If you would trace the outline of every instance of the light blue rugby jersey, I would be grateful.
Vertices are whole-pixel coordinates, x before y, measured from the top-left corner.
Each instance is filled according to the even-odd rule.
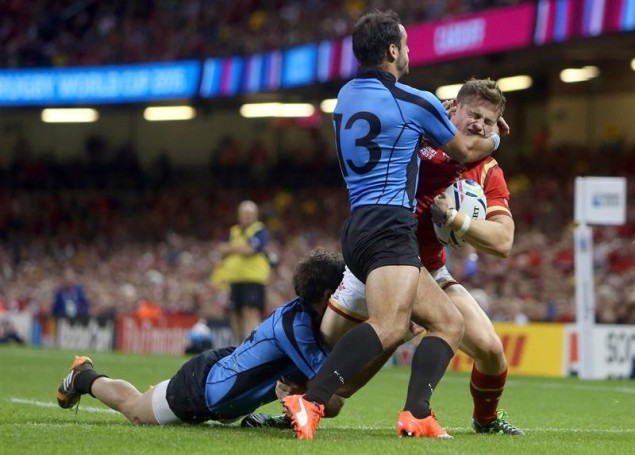
[[[253,331],[251,335],[237,347],[232,354],[219,360],[211,369],[207,378],[205,391],[207,408],[225,419],[235,418],[251,413],[262,405],[276,400],[275,389],[276,382],[282,375],[299,384],[313,378],[325,360],[329,350],[319,335],[319,328],[315,325],[313,312],[299,297],[284,305],[279,307]]]
[[[337,104],[333,114],[336,144],[340,168],[348,189],[351,209],[366,205],[395,205],[414,210],[419,164],[418,152],[423,135],[437,147],[443,146],[455,136],[456,131],[440,101],[430,92],[419,90],[397,82],[394,76],[387,72],[375,69],[359,71],[356,78],[345,84],[339,92]]]

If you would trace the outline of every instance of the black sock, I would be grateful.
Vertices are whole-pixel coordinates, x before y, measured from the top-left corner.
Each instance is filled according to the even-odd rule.
[[[411,372],[406,402],[404,410],[410,411],[414,417],[419,419],[427,417],[431,414],[430,405],[430,400],[434,389],[443,376],[454,354],[453,351],[446,341],[438,337],[432,336],[423,338],[417,347],[412,357]]]
[[[91,390],[93,382],[100,377],[109,377],[99,373],[94,370],[87,370],[81,372],[76,376],[74,384],[75,390],[80,393],[83,394],[87,393],[94,397],[92,394]]]
[[[304,396],[305,400],[326,404],[338,388],[356,375],[371,361],[383,351],[383,346],[373,327],[366,323],[362,323],[345,334],[335,345],[332,351],[314,379],[311,387]]]

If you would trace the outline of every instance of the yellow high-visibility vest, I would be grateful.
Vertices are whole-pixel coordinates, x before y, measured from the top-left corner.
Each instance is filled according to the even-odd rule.
[[[230,283],[244,282],[251,283],[267,284],[270,276],[270,265],[264,251],[248,256],[237,254],[231,254],[227,256],[223,262],[222,269],[222,275],[225,280]],[[264,224],[258,221],[244,229],[237,225],[232,226],[230,230],[230,237],[229,242],[233,245],[247,245],[250,238],[260,230],[264,228]]]

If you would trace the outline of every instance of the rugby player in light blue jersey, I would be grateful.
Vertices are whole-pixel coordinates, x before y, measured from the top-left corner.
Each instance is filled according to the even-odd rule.
[[[129,382],[121,379],[111,379],[95,370],[91,359],[85,356],[77,356],[71,366],[71,370],[58,388],[57,397],[60,407],[67,409],[78,405],[83,394],[90,394],[111,408],[122,413],[134,424],[152,424],[199,423],[210,420],[226,422],[235,420],[252,412],[262,405],[283,397],[281,391],[298,390],[286,386],[287,383],[301,385],[305,391],[307,381],[313,378],[328,354],[328,349],[319,332],[320,323],[330,296],[342,279],[344,268],[342,256],[316,249],[297,265],[293,279],[297,298],[279,307],[265,320],[239,346],[207,351],[192,358],[170,379],[161,382],[143,394]],[[336,415],[343,404],[343,399],[337,394],[326,407],[330,416]]]
[[[341,384],[348,384],[374,359],[401,342],[408,331],[411,318],[429,330],[413,355],[411,374],[405,406],[398,419],[397,434],[403,436],[450,438],[436,420],[430,408],[430,400],[434,389],[443,375],[462,338],[464,327],[461,314],[420,263],[416,233],[417,222],[413,215],[419,166],[419,151],[424,137],[458,162],[476,161],[492,153],[501,141],[495,132],[486,137],[464,135],[454,127],[440,101],[433,95],[398,82],[408,71],[409,60],[406,30],[395,13],[374,11],[363,16],[356,23],[353,33],[353,51],[360,65],[357,76],[341,88],[333,115],[336,145],[341,172],[348,189],[351,213],[342,230],[342,251],[347,265],[354,275],[366,285],[368,320],[349,331],[335,345],[326,362],[304,395],[289,395],[283,401],[285,413],[291,418],[296,436],[302,439],[312,439],[326,404]],[[415,299],[426,304],[418,306],[418,314],[412,314]]]

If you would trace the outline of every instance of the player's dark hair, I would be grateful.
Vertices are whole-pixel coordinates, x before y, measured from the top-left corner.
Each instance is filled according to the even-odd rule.
[[[482,98],[482,99],[495,105],[500,116],[504,112],[506,101],[505,97],[495,81],[489,78],[481,79],[472,78],[464,83],[458,93],[457,98],[458,103],[462,103],[474,96]]]
[[[367,13],[360,18],[355,24],[352,37],[353,45],[353,52],[361,67],[372,67],[380,65],[386,57],[386,52],[390,44],[395,44],[401,50],[401,42],[402,34],[400,28],[400,20],[398,14],[393,11],[389,10],[383,12],[379,11],[375,11]]]
[[[317,249],[313,251],[298,264],[294,272],[293,279],[294,287],[296,294],[308,303],[315,303],[320,301],[327,290],[335,291],[342,280],[345,265],[342,256],[322,249]]]

